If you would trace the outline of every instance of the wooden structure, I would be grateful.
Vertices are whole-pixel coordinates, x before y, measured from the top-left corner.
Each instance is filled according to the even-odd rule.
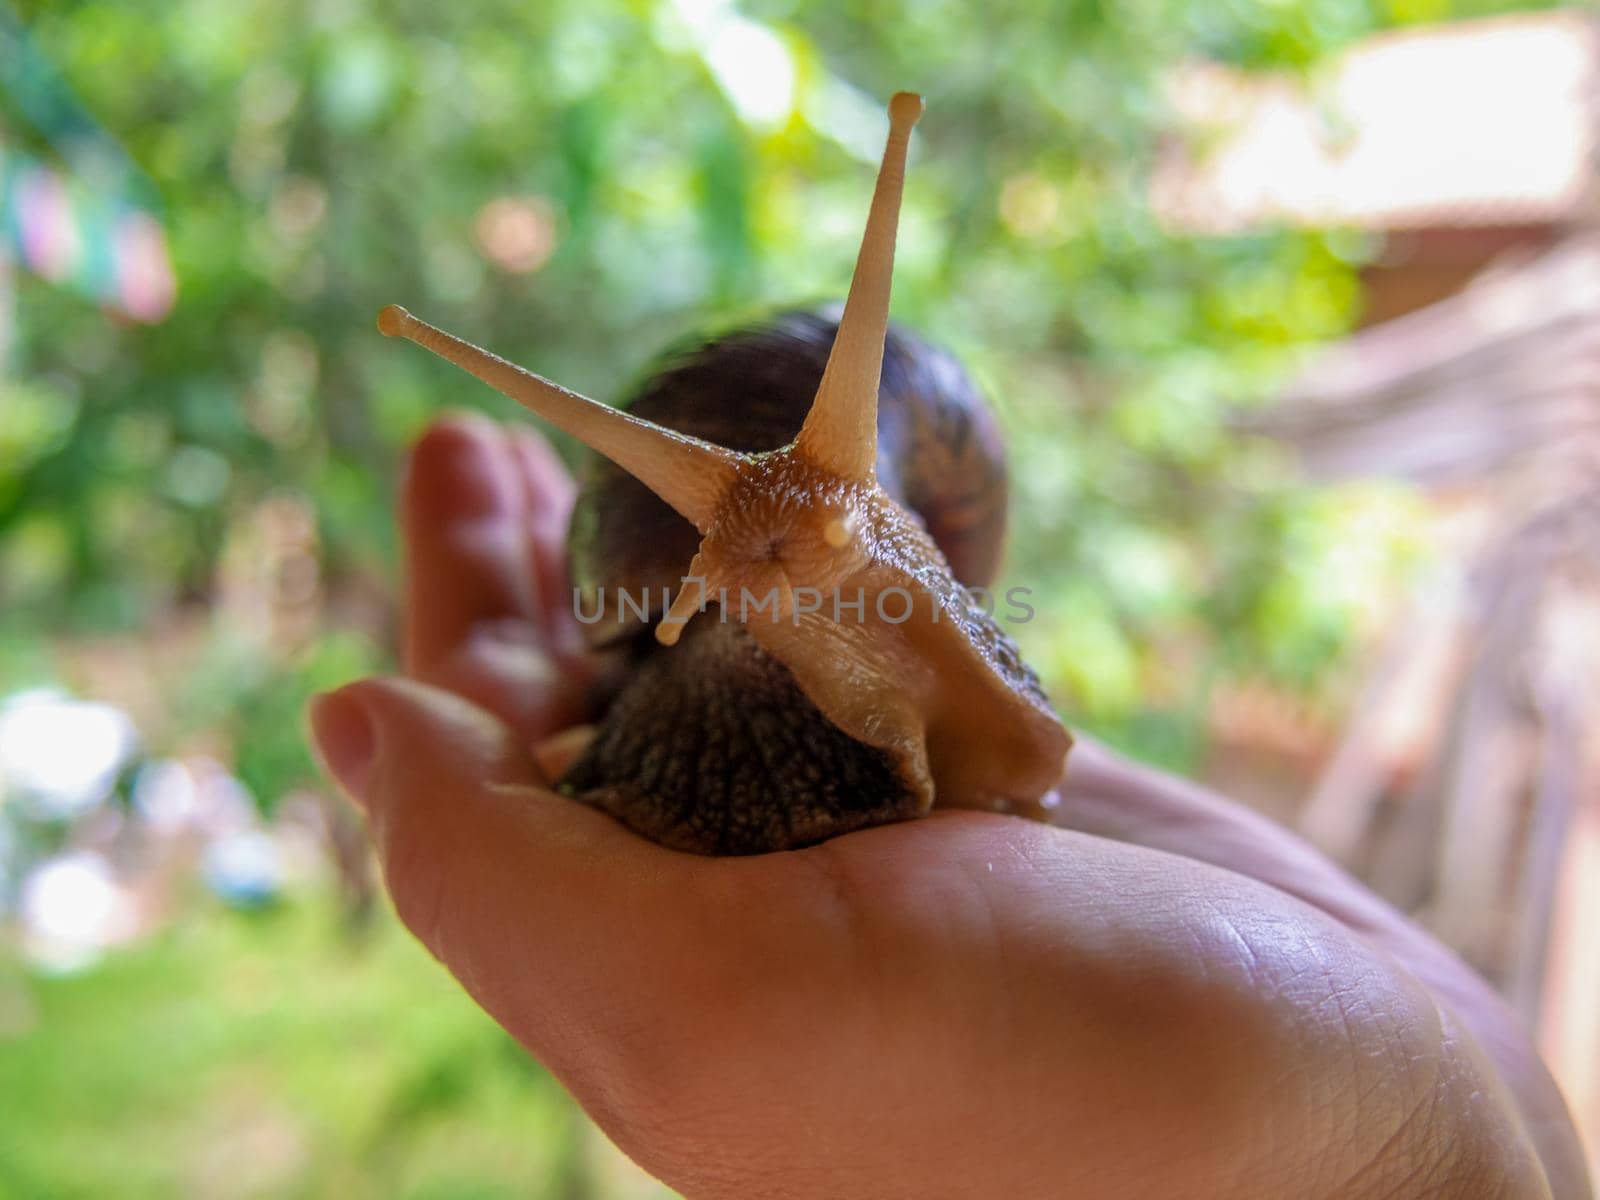
[[[1600,1114],[1600,813],[1600,233],[1585,232],[1536,257],[1492,268],[1457,297],[1356,335],[1321,355],[1258,426],[1293,445],[1314,477],[1326,480],[1378,474],[1412,480],[1437,496],[1444,552],[1381,650],[1343,738],[1302,812],[1303,830],[1402,907],[1415,913],[1489,977],[1543,1035],[1549,1057],[1594,1134]]]
[[[1587,213],[1596,151],[1594,77],[1600,61],[1600,24],[1590,12],[1571,9],[1401,30],[1364,41],[1308,78],[1236,71],[1213,64],[1194,64],[1175,75],[1168,89],[1180,124],[1163,151],[1153,185],[1152,202],[1166,223],[1188,232],[1224,235],[1275,223],[1382,235],[1377,256],[1363,268],[1365,324],[1377,324],[1452,295],[1506,251],[1546,249]]]
[[[1363,691],[1298,816],[1303,831],[1402,908],[1415,914],[1496,984],[1538,1034],[1593,1149],[1600,1150],[1600,229],[1596,182],[1600,118],[1600,18],[1585,10],[1560,10],[1388,34],[1361,44],[1308,82],[1198,66],[1181,74],[1172,92],[1189,128],[1170,145],[1155,182],[1155,206],[1171,225],[1220,236],[1271,223],[1345,228],[1382,241],[1364,275],[1367,327],[1319,355],[1252,426],[1291,445],[1316,480],[1379,476],[1409,480],[1433,498],[1439,554],[1374,655]]]

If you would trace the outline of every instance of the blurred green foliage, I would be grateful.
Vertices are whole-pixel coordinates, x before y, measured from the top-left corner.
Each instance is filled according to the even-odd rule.
[[[27,0],[17,7],[37,47],[153,181],[165,207],[180,288],[173,316],[155,328],[117,326],[72,294],[17,276],[16,328],[0,391],[0,662],[32,676],[54,669],[35,648],[42,634],[150,633],[183,618],[213,627],[226,663],[188,682],[175,736],[209,725],[226,731],[265,800],[308,776],[293,724],[300,697],[338,669],[384,661],[387,629],[369,619],[341,621],[340,598],[385,596],[397,546],[390,518],[404,448],[429,416],[448,406],[510,406],[424,356],[387,344],[372,329],[377,306],[395,300],[590,395],[613,396],[672,338],[699,324],[797,300],[843,294],[880,147],[882,97],[901,86],[929,97],[907,193],[894,310],[902,320],[953,346],[993,393],[1013,438],[1018,503],[1008,584],[1028,584],[1040,618],[1022,633],[1066,711],[1141,752],[1181,760],[1195,735],[1206,679],[1252,663],[1305,682],[1327,665],[1345,619],[1339,598],[1316,583],[1340,539],[1339,505],[1305,505],[1281,487],[1271,458],[1227,435],[1230,411],[1305,343],[1340,332],[1358,305],[1353,268],[1361,246],[1342,237],[1282,232],[1225,240],[1184,239],[1158,228],[1143,198],[1146,170],[1162,124],[1160,72],[1185,54],[1308,70],[1329,51],[1377,27],[1513,6],[1479,0],[1038,0],[998,12],[955,4],[554,0],[443,5],[359,0]],[[313,512],[337,646],[322,639],[276,655],[248,618],[217,615],[230,549],[262,504],[286,496]],[[486,247],[496,236],[486,206],[508,197],[522,237],[523,268],[507,270]],[[3,136],[45,157],[50,137],[0,104]]]

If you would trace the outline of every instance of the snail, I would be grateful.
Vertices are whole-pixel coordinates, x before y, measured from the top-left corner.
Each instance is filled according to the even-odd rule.
[[[893,254],[909,136],[924,107],[919,96],[900,92],[889,102],[890,130],[842,317],[798,311],[706,342],[653,375],[625,412],[578,395],[389,306],[377,318],[384,335],[405,337],[475,375],[603,456],[583,487],[568,536],[577,603],[593,644],[620,652],[628,666],[591,742],[560,781],[561,788],[665,846],[706,854],[742,854],[805,846],[855,829],[923,815],[936,804],[1046,817],[1072,740],[1009,636],[967,588],[987,585],[997,563],[1005,506],[1004,466],[996,426],[972,384],[950,357],[887,323]]]

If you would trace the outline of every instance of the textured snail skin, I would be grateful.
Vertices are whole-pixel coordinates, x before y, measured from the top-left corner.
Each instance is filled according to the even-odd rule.
[[[609,813],[637,832],[672,848],[705,854],[747,854],[804,846],[852,830],[916,816],[923,810],[918,797],[899,775],[892,754],[857,742],[829,722],[798,686],[793,676],[739,625],[700,618],[673,649],[649,645],[610,707],[594,741],[561,781],[561,789]]]
[[[938,757],[941,746],[869,746],[847,735],[809,699],[792,666],[836,673],[859,669],[864,699],[882,670],[845,643],[830,653],[818,648],[831,619],[805,637],[793,624],[755,616],[747,626],[711,607],[688,626],[679,645],[661,648],[649,634],[664,595],[676,594],[702,537],[695,527],[625,472],[600,458],[589,467],[574,515],[570,543],[574,579],[585,596],[584,611],[604,613],[588,630],[594,643],[626,655],[625,681],[609,702],[599,735],[563,780],[564,788],[660,843],[711,855],[752,853],[803,845],[854,829],[919,815],[935,800],[922,757]],[[970,378],[949,355],[896,327],[887,336],[878,404],[878,483],[893,508],[870,553],[907,563],[922,587],[943,595],[948,620],[1001,666],[1006,695],[990,701],[1001,728],[983,736],[1003,743],[1012,707],[1046,706],[1037,684],[998,625],[967,608],[955,587],[990,584],[1002,546],[1006,501],[1004,457],[997,426]],[[811,405],[838,326],[829,312],[795,311],[672,351],[626,406],[633,415],[709,442],[749,453],[792,444]],[[815,480],[784,481],[784,460],[771,465],[778,477],[752,477],[748,501],[729,505],[736,535],[754,536],[820,499],[814,494],[791,503],[786,491],[818,486]],[[888,682],[900,691],[938,691],[937,664],[915,656]],[[968,803],[1030,812],[1027,798],[985,794],[979,786]],[[982,729],[985,697],[976,688],[955,701],[974,709],[956,718]],[[618,589],[653,600],[646,622],[616,603]],[[872,637],[847,614],[840,632]],[[879,506],[857,495],[856,503],[869,514]]]

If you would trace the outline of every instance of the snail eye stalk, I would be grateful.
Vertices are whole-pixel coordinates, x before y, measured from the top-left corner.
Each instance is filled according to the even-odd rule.
[[[389,337],[403,337],[472,374],[610,460],[642,482],[701,531],[706,533],[742,459],[741,455],[695,438],[680,434],[575,393],[431,325],[397,305],[386,306],[378,315],[378,330]]]
[[[877,454],[877,403],[886,333],[896,237],[910,133],[923,111],[922,98],[914,93],[900,92],[889,103],[890,129],[855,269],[841,321],[816,397],[797,438],[797,448],[817,465],[847,480],[866,481],[873,477]]]

